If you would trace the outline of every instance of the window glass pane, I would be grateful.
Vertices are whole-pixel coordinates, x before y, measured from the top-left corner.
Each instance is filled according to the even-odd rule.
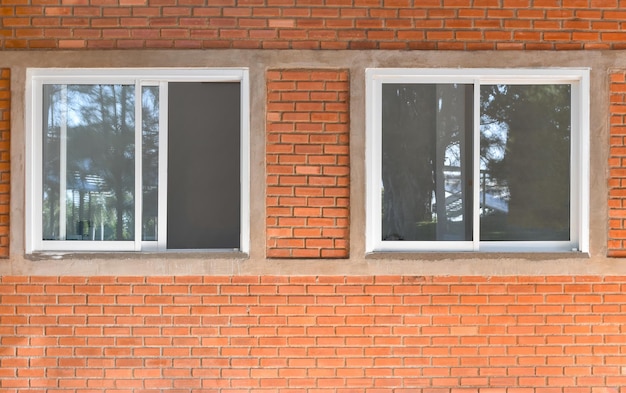
[[[499,240],[569,240],[570,226],[570,154],[571,132],[571,85],[481,85],[480,227],[481,231],[480,240]]]
[[[48,240],[132,240],[134,236],[134,121],[135,107],[134,86],[118,85],[44,85],[43,132],[43,239]]]
[[[60,233],[60,208],[61,202],[60,197],[65,194],[60,192],[60,164],[61,128],[65,126],[66,110],[61,106],[65,107],[65,86],[57,85],[43,85],[43,103],[42,107],[43,141],[42,195],[43,199],[43,240],[58,240],[64,238]]]
[[[142,230],[142,240],[147,241],[154,241],[158,240],[157,231],[158,233],[158,183],[159,133],[159,90],[158,86],[143,86],[142,92],[142,178],[143,201],[142,212],[142,217],[143,221]]]
[[[240,249],[240,221],[241,192],[240,169],[241,89],[239,82],[218,83],[183,82],[168,84],[168,187],[167,248],[172,249]]]
[[[472,240],[472,194],[471,187],[472,161],[471,157],[472,143],[473,85],[453,84],[382,84],[382,240],[430,241],[434,240],[453,241]]]

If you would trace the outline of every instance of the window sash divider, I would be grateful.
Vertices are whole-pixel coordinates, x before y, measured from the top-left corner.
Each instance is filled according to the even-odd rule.
[[[473,176],[472,201],[473,205],[472,212],[473,212],[472,223],[473,228],[472,239],[473,251],[480,251],[480,184],[480,125],[480,88],[481,84],[478,78],[474,80],[473,89],[473,125],[472,136],[473,144],[472,148],[473,160]]]
[[[159,123],[158,152],[158,187],[157,208],[158,212],[157,227],[157,249],[160,251],[166,251],[167,247],[167,198],[168,182],[167,178],[168,168],[168,135],[169,131],[167,110],[163,110],[168,106],[168,82],[163,81],[159,83]]]
[[[67,184],[67,113],[68,109],[67,104],[67,85],[63,85],[61,93],[61,104],[65,110],[61,110],[60,129],[60,148],[59,159],[60,163],[59,182],[59,240],[66,240],[67,228],[66,210]],[[42,132],[43,128],[38,131]],[[47,126],[42,124],[43,127]]]
[[[142,85],[140,81],[136,81],[135,86],[135,136],[134,140],[135,146],[135,160],[134,167],[135,171],[134,194],[135,227],[134,234],[134,251],[141,251],[142,247],[143,229],[143,145],[143,119],[142,108],[143,104]]]

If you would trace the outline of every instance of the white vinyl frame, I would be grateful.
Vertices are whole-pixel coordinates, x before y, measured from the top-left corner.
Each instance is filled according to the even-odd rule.
[[[201,251],[238,251],[249,254],[250,230],[250,145],[250,117],[249,70],[244,68],[83,68],[33,68],[27,70],[26,103],[26,150],[25,154],[26,194],[25,245],[26,253],[41,252],[159,251],[166,251],[167,227],[167,98],[167,87],[169,82],[239,82],[241,90],[240,125],[240,165],[241,197],[240,248],[236,250],[197,250]],[[141,241],[142,205],[141,180],[135,180],[135,240],[123,241],[87,241],[43,240],[42,215],[42,157],[43,151],[42,120],[43,84],[97,84],[134,84],[136,93],[135,120],[135,157],[142,157],[141,89],[146,86],[159,86],[159,170],[158,241]],[[135,159],[135,179],[142,179],[142,159]]]
[[[374,68],[366,71],[366,252],[416,252],[420,251],[435,252],[465,252],[469,251],[504,252],[589,252],[589,110],[590,69],[582,68],[458,69]],[[472,209],[473,217],[473,241],[382,241],[382,206],[381,190],[382,168],[382,85],[388,83],[461,83],[474,85],[473,144],[473,184],[479,184],[480,134],[480,85],[487,84],[570,84],[572,101],[571,114],[570,215],[570,241],[480,241],[479,203],[475,203]],[[479,201],[479,187],[473,187],[473,201]]]

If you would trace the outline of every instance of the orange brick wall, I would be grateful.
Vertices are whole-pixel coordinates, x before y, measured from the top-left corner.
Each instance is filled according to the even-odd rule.
[[[626,391],[626,332],[626,277],[394,277],[252,277],[1,277],[0,282],[0,392],[211,392],[419,393],[481,392],[498,393],[614,393]]]
[[[318,277],[244,276],[142,277],[0,276],[0,393],[43,392],[107,393],[154,392],[236,393],[626,393],[626,277],[600,276],[497,277],[327,276],[321,270]],[[391,0],[278,0],[256,1],[214,0],[5,0],[0,3],[0,50],[174,48],[351,49],[505,50],[626,49],[625,8],[619,0]],[[271,69],[267,71],[266,156],[266,255],[270,258],[345,258],[349,256],[349,73],[342,69]],[[609,256],[626,257],[626,71],[611,74],[609,206]],[[9,255],[10,69],[0,67],[0,257]]]
[[[348,256],[349,224],[349,93],[348,71],[344,70],[271,70],[267,72],[267,144],[266,148],[267,180],[266,200],[267,222],[267,257],[314,258],[340,258]]]
[[[626,33],[623,22],[626,17],[625,5],[619,0],[403,0],[382,1],[378,0],[278,0],[256,1],[216,0],[71,0],[5,0],[0,5],[0,49],[173,48],[353,49],[455,49],[464,50],[487,49],[619,49],[626,47]]]
[[[608,256],[626,257],[626,71],[610,74],[610,140],[609,163],[609,199],[608,203],[609,213]]]
[[[0,68],[0,257],[8,257],[9,253],[9,220],[10,208],[9,204],[10,198],[10,101],[11,97],[10,84],[10,69],[6,68]]]

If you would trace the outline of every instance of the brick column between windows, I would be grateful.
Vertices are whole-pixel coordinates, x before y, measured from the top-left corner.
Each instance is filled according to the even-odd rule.
[[[267,256],[273,258],[348,258],[349,222],[349,83],[347,70],[310,69],[306,70],[271,70],[267,72],[267,125],[266,154],[267,176],[266,204],[267,224]]]
[[[608,203],[609,219],[608,248],[608,255],[615,257],[626,257],[626,71],[610,74],[610,139],[609,162],[609,199]]]
[[[0,257],[9,257],[9,245],[10,187],[10,102],[11,98],[10,83],[10,69],[6,68],[0,68]]]

